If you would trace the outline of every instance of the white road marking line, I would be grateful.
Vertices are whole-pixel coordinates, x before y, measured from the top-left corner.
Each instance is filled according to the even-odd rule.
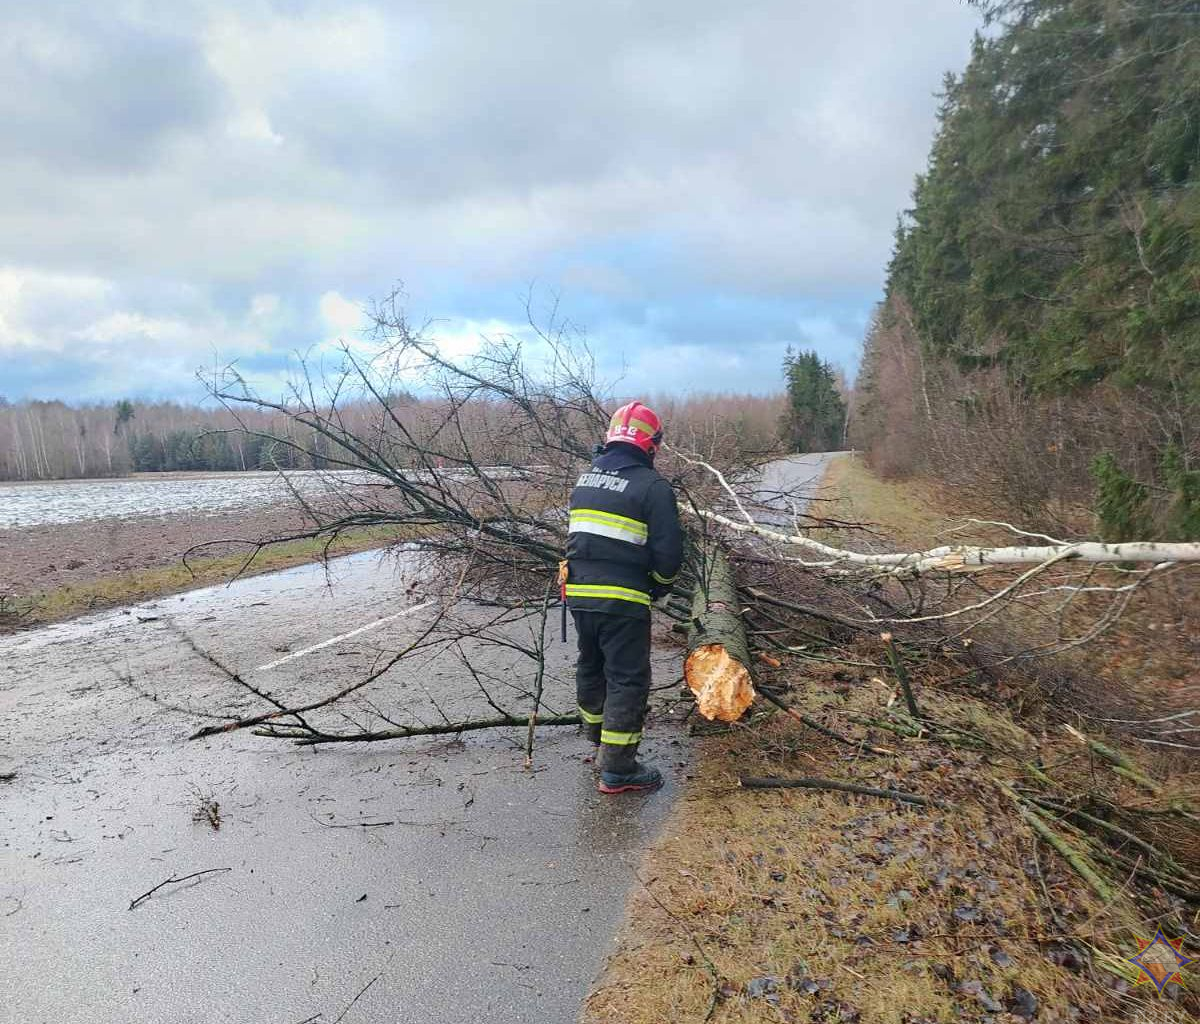
[[[421,604],[408,608],[365,625],[354,630],[292,653],[257,668],[253,671],[264,671],[272,669],[287,662],[341,642],[367,632],[395,619],[413,614],[433,605],[435,601],[427,601]]]

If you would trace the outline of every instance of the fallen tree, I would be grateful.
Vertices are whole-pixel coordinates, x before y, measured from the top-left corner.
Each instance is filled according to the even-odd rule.
[[[569,724],[570,713],[544,706],[546,621],[558,598],[548,588],[566,544],[566,498],[604,428],[614,397],[597,384],[586,348],[565,325],[531,326],[528,339],[492,338],[468,359],[450,358],[423,331],[410,327],[394,297],[375,309],[376,352],[346,346],[338,372],[318,377],[305,370],[286,396],[265,398],[232,366],[207,379],[211,393],[233,413],[265,410],[294,422],[297,430],[259,438],[293,449],[319,437],[323,462],[354,472],[329,477],[325,494],[292,492],[312,526],[304,535],[330,540],[358,526],[389,527],[414,563],[414,586],[440,610],[416,647],[391,652],[372,672],[325,695],[294,700],[230,678],[269,707],[198,731],[197,738],[243,727],[304,743],[364,742],[487,728],[533,728],[531,723]],[[916,552],[859,551],[808,535],[815,528],[873,542],[877,536],[859,524],[824,515],[811,485],[765,492],[753,464],[762,454],[740,450],[735,433],[715,425],[708,434],[677,435],[660,457],[660,469],[674,481],[687,517],[690,554],[680,581],[660,611],[676,619],[689,638],[684,672],[702,714],[736,720],[755,697],[752,667],[755,649],[817,662],[856,663],[837,647],[839,635],[895,632],[895,646],[922,652],[947,643],[965,643],[1002,608],[1051,593],[1062,595],[1057,636],[1020,657],[1040,655],[1087,642],[1116,622],[1137,592],[1200,558],[1200,545],[1066,541],[990,522],[1036,544],[1016,546],[949,545]],[[438,714],[439,722],[405,720],[366,702],[376,685],[406,670],[414,656],[433,653],[458,657],[486,707],[467,717]],[[480,673],[476,650],[504,648],[524,664],[499,684]],[[789,706],[782,694],[763,692],[800,722],[860,748],[884,751]],[[530,680],[514,694],[521,708],[497,700],[491,690],[517,676]],[[496,608],[491,620],[453,621],[452,608]],[[355,723],[309,721],[355,701]],[[1064,625],[1090,600],[1079,631]],[[352,400],[358,419],[343,419],[341,408]],[[250,561],[269,539],[251,539]],[[414,388],[427,398],[416,404],[403,399]],[[242,424],[253,435],[262,421],[253,416]],[[363,410],[372,406],[376,419],[364,428]],[[1094,575],[1109,563],[1118,577]]]
[[[699,568],[692,604],[688,641],[689,650],[684,663],[684,678],[696,698],[697,708],[706,718],[735,722],[753,702],[755,695],[750,669],[750,654],[732,569],[721,548],[709,541],[701,547],[697,557]]]
[[[1046,538],[1053,543],[1037,546],[980,547],[968,545],[946,546],[915,552],[867,554],[828,545],[798,533],[786,534],[750,520],[742,522],[712,510],[702,509],[696,515],[739,533],[748,533],[777,544],[798,547],[821,557],[821,561],[803,563],[813,569],[851,569],[902,577],[934,572],[957,573],[993,566],[1033,565],[1047,567],[1061,561],[1114,564],[1131,563],[1150,563],[1157,566],[1200,562],[1200,542],[1139,542],[1107,543],[1096,541],[1071,542]],[[988,523],[1014,529],[1008,524]]]

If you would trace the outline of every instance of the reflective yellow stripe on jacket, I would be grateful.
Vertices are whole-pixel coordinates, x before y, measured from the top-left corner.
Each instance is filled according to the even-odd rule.
[[[651,606],[651,599],[648,593],[629,588],[611,585],[589,584],[577,584],[567,583],[566,588],[567,597],[619,600],[627,601],[647,606]]]
[[[610,512],[592,509],[573,509],[569,516],[569,533],[588,533],[624,541],[640,546],[646,545],[648,537],[648,527],[646,523]]]

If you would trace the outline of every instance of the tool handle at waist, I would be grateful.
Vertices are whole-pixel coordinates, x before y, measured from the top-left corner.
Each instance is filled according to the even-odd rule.
[[[567,640],[567,617],[568,613],[566,588],[569,574],[569,563],[566,559],[559,561],[557,580],[560,590],[561,612],[561,639],[564,644]]]

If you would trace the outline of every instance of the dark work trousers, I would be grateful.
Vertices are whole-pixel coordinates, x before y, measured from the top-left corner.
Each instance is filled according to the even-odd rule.
[[[576,610],[573,614],[578,639],[577,684],[578,701],[588,737],[592,741],[629,747],[633,753],[640,738],[651,683],[649,618]]]

